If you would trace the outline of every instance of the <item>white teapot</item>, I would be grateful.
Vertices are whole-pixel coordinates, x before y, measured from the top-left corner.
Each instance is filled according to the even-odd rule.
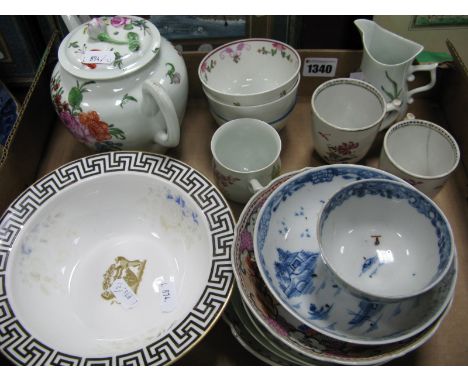
[[[61,43],[58,53],[59,60],[53,72],[51,82],[51,96],[58,115],[64,124],[77,139],[97,151],[118,150],[139,150],[163,153],[169,147],[178,146],[180,135],[180,127],[185,111],[188,92],[188,78],[184,60],[170,43],[162,37],[156,27],[147,20],[135,16],[97,17],[73,29]]]

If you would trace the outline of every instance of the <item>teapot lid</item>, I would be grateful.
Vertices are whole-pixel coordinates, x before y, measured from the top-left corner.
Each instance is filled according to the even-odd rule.
[[[58,58],[62,67],[76,77],[91,79],[111,79],[123,76],[137,70],[152,60],[159,53],[161,38],[159,31],[151,22],[136,16],[117,16],[111,17],[106,16],[92,19],[91,21],[76,28],[67,35],[59,47]]]

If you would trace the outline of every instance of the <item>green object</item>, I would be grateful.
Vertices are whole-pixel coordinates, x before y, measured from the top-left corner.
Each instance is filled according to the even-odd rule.
[[[117,139],[124,140],[125,138],[125,133],[120,129],[113,127],[113,125],[109,126],[109,134]]]
[[[122,69],[122,57],[120,53],[116,51],[114,53],[115,59],[113,65],[115,67],[119,67],[117,68]]]
[[[82,101],[83,97],[83,96],[79,88],[77,87],[73,87],[70,91],[68,97],[68,101],[72,108],[78,108]]]
[[[118,44],[123,45],[127,44],[127,41],[122,41],[114,39],[106,33],[104,32],[98,34],[97,38],[99,41],[112,43],[113,44]]]
[[[86,85],[93,84],[96,82],[94,81],[88,81],[81,84],[77,81],[76,86],[71,88],[68,95],[68,102],[71,107],[72,107],[71,114],[74,115],[82,111],[81,107],[80,105],[83,99],[83,94],[84,92],[88,92],[89,90],[85,88]]]
[[[416,58],[416,60],[420,63],[436,63],[434,62],[440,63],[444,62],[453,61],[453,57],[449,54],[444,52],[436,52],[422,51]]]
[[[123,110],[123,106],[128,102],[131,101],[138,102],[136,98],[132,96],[129,96],[128,93],[124,95],[121,101],[120,106]]]
[[[97,38],[99,41],[122,45],[128,44],[129,48],[129,50],[133,52],[138,51],[140,47],[140,43],[138,34],[134,32],[129,32],[127,35],[128,41],[123,41],[114,39],[105,32],[102,32],[98,34]]]
[[[392,101],[396,99],[400,96],[402,89],[398,89],[397,83],[391,78],[387,71],[385,71],[386,78],[387,78],[392,85],[393,93],[385,89],[383,85],[381,87],[382,91],[386,94],[390,101]]]
[[[414,23],[415,27],[440,26],[468,26],[468,16],[464,15],[442,15],[424,16],[415,16]]]
[[[127,34],[129,50],[133,52],[137,51],[140,47],[140,43],[138,34],[134,32],[130,32]]]

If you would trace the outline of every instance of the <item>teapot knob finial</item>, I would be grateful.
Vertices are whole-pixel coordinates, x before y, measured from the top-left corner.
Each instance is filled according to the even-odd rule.
[[[114,39],[108,34],[107,29],[107,25],[102,19],[98,18],[93,18],[88,24],[87,32],[89,37],[94,40],[111,43],[111,44],[126,45],[128,44],[129,48],[132,52],[139,50],[140,46],[139,38],[138,34],[130,31],[127,35],[128,40],[124,41]]]
[[[107,26],[105,22],[102,19],[98,18],[93,18],[88,24],[87,32],[89,37],[92,39],[97,40],[101,40],[100,37],[102,35],[108,35],[107,32]]]

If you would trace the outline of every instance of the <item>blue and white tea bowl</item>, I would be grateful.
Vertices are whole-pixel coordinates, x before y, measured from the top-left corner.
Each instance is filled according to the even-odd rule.
[[[310,361],[320,361],[328,363],[351,365],[374,365],[388,362],[418,348],[428,341],[435,333],[450,309],[450,303],[437,319],[425,329],[417,334],[405,340],[394,343],[372,346],[360,345],[341,341],[322,334],[305,325],[286,310],[272,295],[262,279],[255,260],[253,240],[254,229],[258,213],[270,194],[283,183],[300,172],[296,171],[285,174],[275,179],[266,187],[254,195],[246,205],[238,219],[234,243],[234,250],[232,258],[237,287],[247,308],[245,310],[252,315],[263,329],[259,332],[264,333],[265,329],[273,336],[287,346],[289,354],[295,356],[301,355]],[[449,294],[456,282],[456,268],[448,282],[449,288],[441,284],[433,289],[430,293],[437,293],[438,287],[444,287]],[[433,300],[437,303],[442,300]]]
[[[345,287],[370,300],[396,301],[417,296],[431,289],[441,281],[449,269],[454,255],[453,235],[448,220],[434,202],[413,187],[402,183],[388,180],[375,179],[356,182],[346,186],[333,195],[324,206],[317,225],[317,232],[322,258],[334,275]]]
[[[356,165],[331,165],[309,169],[292,177],[272,192],[258,213],[255,225],[253,242],[256,262],[262,278],[275,299],[294,317],[309,327],[330,337],[349,343],[368,345],[380,345],[394,343],[411,337],[421,332],[435,322],[448,305],[453,295],[456,276],[456,259],[451,262],[450,270],[436,288],[419,296],[394,303],[374,302],[358,297],[340,284],[321,258],[316,229],[319,213],[332,195],[346,185],[365,179],[384,179],[402,181],[391,174],[372,168]]]

